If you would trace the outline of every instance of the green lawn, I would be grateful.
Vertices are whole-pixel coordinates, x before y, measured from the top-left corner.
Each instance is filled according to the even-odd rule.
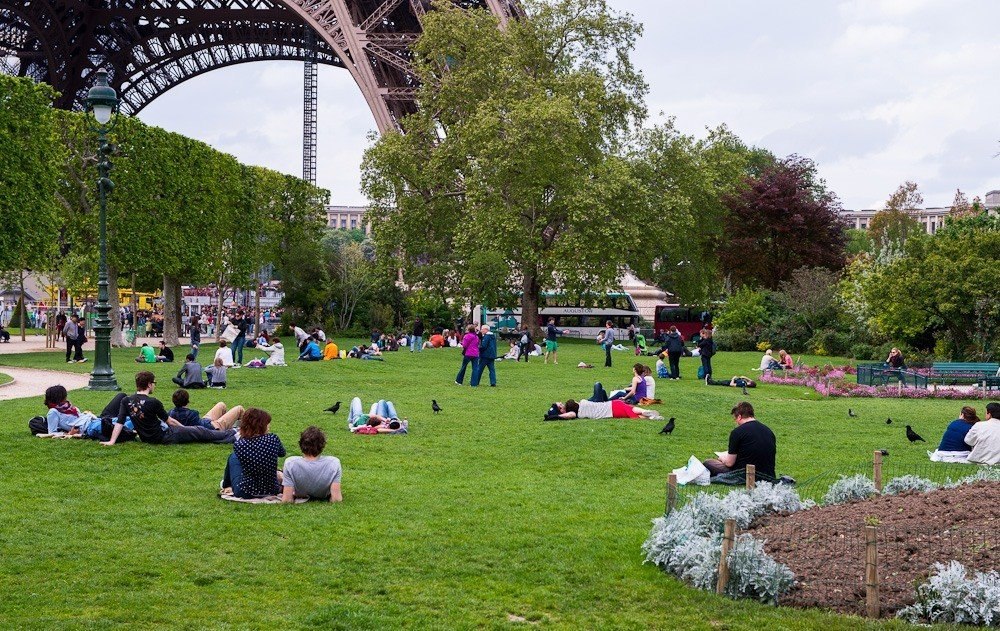
[[[215,498],[229,447],[212,445],[161,447],[130,443],[106,449],[91,441],[45,441],[28,435],[26,419],[44,412],[40,398],[0,403],[0,451],[9,454],[7,474],[1,478],[0,626],[7,628],[230,628],[455,629],[527,627],[509,616],[557,629],[855,629],[863,622],[818,611],[797,611],[732,601],[690,589],[643,561],[640,549],[654,517],[662,513],[666,474],[695,454],[703,458],[724,447],[732,422],[727,410],[741,398],[736,389],[708,387],[694,379],[698,359],[684,359],[682,382],[656,381],[662,414],[679,419],[673,437],[657,436],[661,422],[618,420],[542,423],[540,417],[553,400],[588,396],[595,379],[610,387],[626,384],[634,357],[619,352],[615,369],[578,370],[576,362],[603,363],[602,351],[593,343],[565,342],[558,365],[499,363],[499,388],[454,386],[460,356],[455,350],[389,353],[384,363],[351,360],[230,371],[229,389],[192,392],[192,407],[206,411],[214,401],[265,407],[274,417],[272,428],[295,455],[299,431],[313,423],[328,430],[328,452],[343,459],[343,505],[254,506],[230,503]],[[823,400],[807,388],[763,386],[750,394],[759,416],[779,437],[779,470],[800,478],[864,461],[877,446],[890,448],[894,462],[924,463],[924,448],[907,445],[901,424],[884,425],[887,414],[909,422],[933,442],[962,405],[955,401]],[[408,436],[353,436],[346,430],[345,409],[355,394],[366,403],[389,397],[411,422]],[[61,353],[0,356],[0,363],[87,372],[93,364],[65,365]],[[717,376],[751,372],[758,354],[721,354],[715,361]],[[120,383],[129,384],[138,368],[131,348],[113,353]],[[176,365],[156,365],[160,398],[168,404]],[[81,408],[99,410],[110,396],[77,390],[70,399]],[[345,408],[335,417],[319,411],[339,399]],[[432,397],[444,408],[440,415],[430,414]],[[862,416],[848,420],[848,405]]]

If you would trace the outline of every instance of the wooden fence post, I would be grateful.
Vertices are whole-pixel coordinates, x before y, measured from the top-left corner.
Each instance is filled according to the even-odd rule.
[[[873,454],[873,479],[876,490],[881,494],[883,486],[882,467],[882,455],[881,450],[875,450]]]
[[[877,565],[877,527],[870,525],[865,527],[865,574],[866,608],[867,617],[876,619],[880,617],[879,588]]]
[[[746,489],[751,490],[755,488],[755,465],[748,464],[745,469],[745,473]]]
[[[716,591],[718,595],[723,595],[729,580],[728,556],[734,544],[736,523],[734,519],[726,519],[724,527],[724,535],[722,543]]]
[[[666,514],[670,513],[676,508],[677,492],[677,478],[676,474],[672,473],[668,475],[667,488]]]

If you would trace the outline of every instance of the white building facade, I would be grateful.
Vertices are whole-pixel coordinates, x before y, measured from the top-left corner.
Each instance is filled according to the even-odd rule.
[[[915,209],[909,210],[910,215],[919,222],[928,234],[933,234],[944,225],[945,220],[951,213],[953,207],[931,207],[933,208]],[[880,210],[872,209],[841,211],[841,216],[851,228],[867,230],[873,217]],[[992,214],[1000,213],[1000,190],[994,190],[987,193],[981,204]]]

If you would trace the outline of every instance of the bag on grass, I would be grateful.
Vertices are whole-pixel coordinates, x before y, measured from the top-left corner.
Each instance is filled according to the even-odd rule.
[[[28,427],[32,435],[43,434],[48,433],[48,427],[46,417],[36,416],[29,420]]]
[[[699,366],[697,373],[697,378],[702,381],[705,377],[705,370],[704,366]]]
[[[693,454],[685,466],[672,471],[677,477],[678,484],[684,485],[692,483],[698,485],[706,486],[710,484],[710,471]]]

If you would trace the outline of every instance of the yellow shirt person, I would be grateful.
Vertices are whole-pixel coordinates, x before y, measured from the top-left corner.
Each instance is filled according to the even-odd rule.
[[[339,350],[337,345],[330,339],[324,347],[323,357],[324,361],[327,360],[337,359],[339,354]]]

